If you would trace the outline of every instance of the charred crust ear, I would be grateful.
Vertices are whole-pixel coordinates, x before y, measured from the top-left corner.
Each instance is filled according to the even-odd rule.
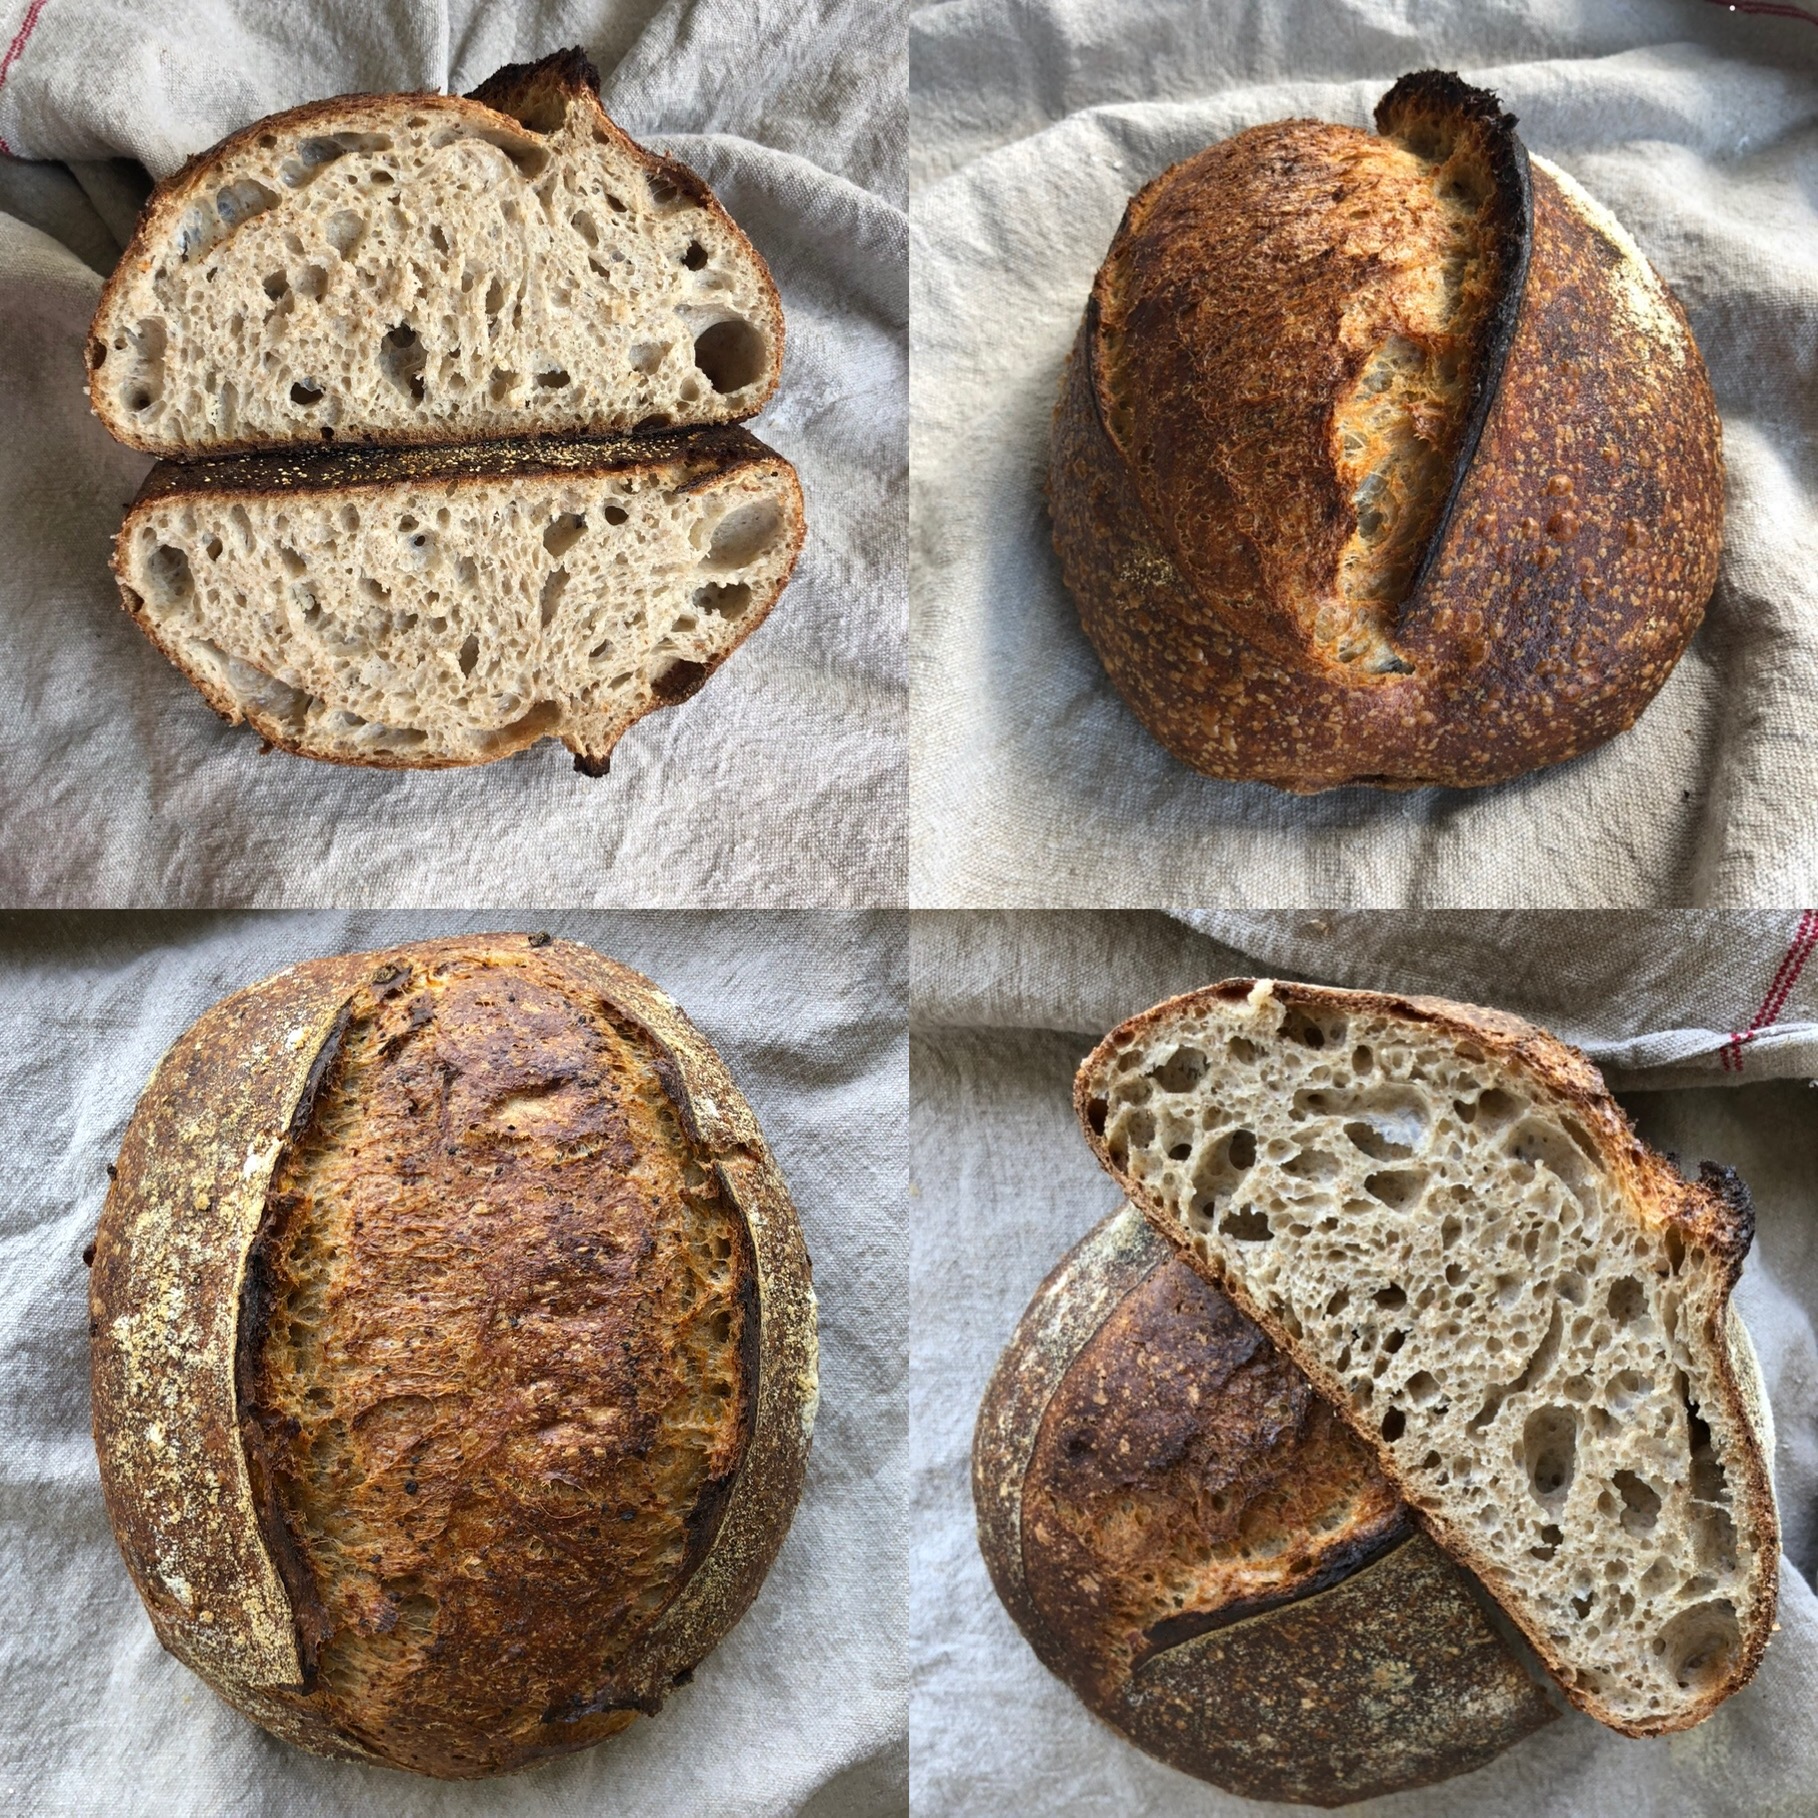
[[[578,774],[592,778],[600,778],[609,775],[610,755],[592,756],[581,752],[574,755],[573,768]]]
[[[1534,234],[1531,172],[1526,149],[1516,132],[1517,121],[1491,92],[1468,85],[1454,72],[1425,70],[1402,76],[1378,102],[1374,115],[1379,134],[1436,163],[1457,162],[1460,180],[1469,177],[1484,192],[1477,211],[1489,261],[1496,274],[1494,293],[1476,332],[1470,397],[1447,496],[1407,592],[1404,613],[1416,603],[1447,539],[1459,494],[1472,465],[1514,340],[1526,284]]]
[[[1700,1164],[1700,1182],[1721,1203],[1723,1218],[1717,1235],[1722,1251],[1733,1260],[1738,1269],[1752,1247],[1756,1226],[1756,1217],[1750,1190],[1735,1169],[1704,1159]]]
[[[566,112],[565,97],[586,91],[597,101],[600,84],[599,73],[584,50],[577,46],[564,49],[533,63],[507,65],[495,72],[465,98],[512,116],[531,131],[545,134],[561,126]]]

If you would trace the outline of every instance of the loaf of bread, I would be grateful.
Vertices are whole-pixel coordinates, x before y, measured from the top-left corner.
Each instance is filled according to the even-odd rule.
[[[349,96],[312,103],[256,122],[193,159],[156,189],[101,300],[87,343],[92,406],[111,433],[127,445],[169,458],[330,442],[431,443],[540,434],[590,434],[744,419],[767,402],[780,376],[784,323],[766,264],[693,171],[635,145],[599,107],[597,72],[578,49],[499,71],[469,97],[417,93]]]
[[[1161,1232],[1264,1329],[1363,1438],[1430,1534],[1482,1582],[1581,1710],[1630,1735],[1661,1734],[1694,1725],[1753,1675],[1774,1622],[1779,1548],[1767,1407],[1749,1343],[1729,1301],[1754,1229],[1746,1189],[1713,1166],[1694,1184],[1640,1142],[1586,1059],[1542,1032],[1502,1013],[1435,1001],[1240,978],[1168,1001],[1114,1030],[1080,1068],[1075,1103],[1095,1153]]]
[[[551,736],[567,745],[583,773],[602,775],[618,738],[643,715],[691,696],[763,619],[789,579],[805,530],[795,471],[742,428],[599,440],[541,440],[446,449],[348,450],[306,457],[254,456],[155,467],[125,517],[113,565],[131,617],[231,723],[248,722],[271,744],[310,757],[393,768],[490,762]]]
[[[1356,782],[1395,788],[1490,784],[1583,753],[1630,725],[1661,686],[1696,630],[1716,578],[1722,515],[1720,427],[1707,377],[1681,307],[1617,222],[1562,172],[1528,155],[1496,97],[1430,70],[1400,79],[1376,108],[1377,134],[1303,119],[1250,129],[1170,168],[1134,197],[1092,290],[1056,413],[1048,494],[1063,575],[1108,675],[1147,729],[1175,756],[1205,773],[1308,793]]]
[[[816,1400],[815,1312],[807,1259],[787,1192],[751,1112],[714,1052],[663,991],[613,960],[543,935],[456,938],[310,961],[236,993],[206,1012],[161,1061],[129,1124],[94,1246],[90,1306],[94,1428],[108,1515],[161,1643],[259,1724],[311,1751],[456,1779],[513,1770],[597,1741],[656,1709],[745,1611],[781,1543],[801,1486]]]
[[[1129,1205],[1095,1227],[1042,1284],[998,1364],[979,1414],[972,1466],[981,1546],[999,1594],[1041,1658],[1104,1720],[1160,1760],[1246,1797],[1337,1806],[1467,1773],[1555,1716],[1542,1673],[1531,1672],[1502,1637],[1461,1571],[1420,1529],[1365,1447],[1227,1296],[1201,1280]]]
[[[787,583],[805,534],[800,486],[789,463],[730,423],[762,407],[781,372],[783,317],[765,263],[693,172],[634,145],[599,108],[597,74],[579,50],[499,72],[467,99],[419,94],[341,97],[261,120],[194,159],[155,192],[97,310],[88,345],[92,407],[119,440],[169,457],[129,507],[113,560],[126,610],[221,715],[291,753],[348,764],[425,768],[489,762],[554,736],[596,777],[636,719],[689,697],[761,621]]]

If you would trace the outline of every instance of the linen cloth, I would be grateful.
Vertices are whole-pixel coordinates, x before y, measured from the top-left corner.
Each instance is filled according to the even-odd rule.
[[[881,1818],[906,1810],[904,1263],[899,1233],[905,1164],[905,919],[900,915],[554,913],[533,918],[478,914],[0,917],[0,988],[6,1008],[0,1094],[8,1182],[0,1198],[0,1329],[8,1362],[0,1392],[0,1809],[23,1818],[451,1818],[508,1812],[519,1818]],[[792,1191],[811,1255],[819,1304],[821,1401],[802,1500],[776,1563],[746,1616],[658,1715],[601,1746],[508,1779],[456,1784],[317,1758],[267,1736],[160,1649],[108,1530],[89,1430],[85,1245],[93,1236],[114,1155],[138,1094],[164,1050],[209,1003],[303,958],[442,933],[546,928],[609,953],[660,981],[713,1043],[753,1107]]]
[[[479,0],[312,0],[276,8],[247,0],[0,0],[0,46],[17,48],[0,80],[0,138],[18,161],[0,166],[0,725],[0,900],[17,905],[577,903],[647,905],[871,905],[901,900],[904,869],[905,129],[900,26],[891,0],[554,0],[529,8]],[[644,720],[619,745],[608,780],[581,778],[559,745],[470,771],[396,772],[350,769],[259,751],[256,735],[224,725],[122,614],[106,562],[122,511],[151,462],[114,444],[88,412],[81,344],[102,283],[128,233],[145,182],[262,114],[342,91],[474,87],[497,67],[580,43],[601,67],[604,106],[635,137],[697,168],[772,265],[787,317],[786,363],[778,396],[752,426],[800,469],[809,536],[794,582],[766,622],[694,701]]]
[[[1198,6],[1179,0],[953,0],[912,14],[912,901],[917,905],[1740,906],[1812,897],[1818,865],[1818,481],[1811,462],[1818,378],[1818,30],[1792,19],[1753,18],[1693,0],[1275,0],[1267,6]],[[1172,162],[1243,128],[1292,115],[1367,126],[1374,103],[1400,73],[1447,67],[1501,95],[1530,149],[1562,166],[1619,217],[1686,305],[1723,414],[1728,510],[1721,576],[1701,633],[1637,727],[1573,763],[1484,791],[1337,791],[1311,800],[1200,777],[1157,747],[1109,685],[1062,586],[1042,497],[1050,413],[1090,284],[1130,196]]]
[[[1109,1026],[1164,996],[1227,976],[1269,972],[1453,995],[1515,1009],[1647,1059],[1646,1072],[1611,1074],[1645,1138],[1694,1166],[1704,1156],[1738,1167],[1752,1189],[1760,1225],[1736,1298],[1760,1353],[1778,1431],[1774,1466],[1784,1529],[1779,1624],[1756,1678],[1699,1727],[1670,1739],[1628,1740],[1574,1712],[1465,1777],[1346,1809],[1397,1818],[1805,1818],[1818,1780],[1818,1597],[1818,1093],[1797,1073],[1771,1077],[1770,1056],[1749,1052],[1743,1073],[1711,1071],[1696,1054],[1662,1067],[1654,1041],[1702,1010],[1719,1024],[1746,1018],[1780,961],[1789,930],[1764,917],[1731,924],[1731,988],[1676,980],[1665,966],[1632,985],[1623,1011],[1584,1000],[1586,982],[1617,968],[1625,917],[1578,917],[1583,964],[1575,968],[1550,917],[1525,938],[1522,916],[1358,915],[1322,932],[1300,916],[1224,918],[1215,937],[1153,914],[918,913],[911,929],[911,1458],[912,1804],[918,1818],[1048,1810],[1079,1818],[1223,1818],[1314,1809],[1249,1803],[1160,1765],[1100,1723],[1038,1661],[996,1598],[978,1550],[968,1470],[973,1421],[991,1369],[1042,1278],[1122,1197],[1087,1149],[1070,1107],[1074,1069]],[[1687,966],[1712,949],[1714,918],[1690,917],[1680,931]],[[1656,917],[1648,930],[1657,945],[1674,941],[1673,917]],[[1629,1090],[1625,1077],[1680,1089]]]

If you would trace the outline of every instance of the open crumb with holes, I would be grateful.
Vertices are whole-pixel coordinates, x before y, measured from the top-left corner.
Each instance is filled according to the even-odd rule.
[[[1582,1710],[1631,1735],[1676,1731],[1698,1721],[1754,1673],[1774,1618],[1779,1542],[1770,1478],[1771,1431],[1752,1352],[1729,1299],[1754,1231],[1746,1190],[1721,1168],[1694,1185],[1640,1142],[1584,1057],[1514,1018],[1468,1006],[1238,979],[1162,1004],[1112,1032],[1080,1069],[1075,1101],[1093,1148],[1159,1229],[1263,1326],[1364,1438],[1432,1535],[1476,1573]]]
[[[263,119],[192,160],[156,191],[100,302],[87,343],[92,406],[113,436],[166,458],[346,440],[398,444],[724,422],[752,416],[775,391],[784,347],[781,309],[766,264],[695,174],[632,143],[599,108],[597,74],[578,51],[502,70],[469,97],[416,94],[339,97]]]
[[[740,427],[684,434],[443,449],[345,451],[329,457],[255,456],[155,468],[121,528],[114,564],[132,618],[228,720],[249,723],[273,744],[310,757],[386,767],[436,767],[493,761],[551,736],[568,745],[584,773],[601,774],[618,739],[641,716],[690,696],[764,618],[787,582],[804,536],[800,491],[792,468]]]
[[[97,310],[88,345],[92,408],[123,443],[168,456],[129,508],[113,561],[127,611],[224,717],[299,755],[352,764],[424,768],[483,763],[559,737],[585,774],[602,775],[618,738],[645,713],[687,699],[762,620],[787,582],[804,536],[801,488],[789,463],[733,425],[768,401],[780,373],[784,324],[764,261],[692,171],[634,145],[599,108],[597,74],[579,50],[500,70],[472,96],[345,96],[259,121],[188,164],[156,192]]]

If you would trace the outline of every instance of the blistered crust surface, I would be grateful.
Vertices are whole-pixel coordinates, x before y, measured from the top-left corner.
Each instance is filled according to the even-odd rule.
[[[1578,755],[1633,723],[1691,640],[1715,581],[1723,515],[1720,428],[1708,381],[1678,303],[1612,220],[1549,167],[1533,162],[1531,247],[1521,301],[1481,433],[1458,477],[1410,595],[1359,620],[1337,583],[1360,526],[1360,478],[1405,469],[1417,505],[1447,444],[1446,351],[1394,286],[1447,290],[1443,233],[1415,272],[1328,291],[1317,276],[1331,261],[1288,262],[1332,239],[1360,256],[1376,243],[1423,246],[1439,223],[1398,235],[1394,170],[1365,183],[1357,167],[1393,161],[1380,138],[1318,123],[1290,122],[1245,133],[1162,176],[1135,200],[1101,276],[1070,360],[1055,425],[1048,493],[1063,574],[1108,674],[1153,737],[1202,772],[1308,792],[1346,784],[1479,786]],[[1151,326],[1123,300],[1131,286],[1181,317]],[[1349,339],[1363,312],[1373,352]],[[1467,258],[1460,299],[1478,277]]]
[[[88,344],[92,400],[109,431],[132,446],[165,456],[338,440],[417,442],[718,422],[752,415],[775,389],[782,353],[781,309],[764,263],[694,174],[633,144],[601,112],[586,61],[568,54],[513,73],[469,98],[422,95],[342,97],[271,117],[231,137],[161,185],[100,304]]]
[[[1513,1020],[1449,1005],[1236,980],[1160,1007],[1112,1034],[1082,1069],[1077,1101],[1096,1149],[1162,1228],[1278,1339],[1363,1435],[1435,1535],[1481,1578],[1584,1710],[1631,1733],[1657,1733],[1694,1723],[1753,1673],[1772,1620],[1779,1539],[1769,1483],[1725,1343],[1729,1295],[1753,1231],[1745,1196],[1731,1179],[1691,1186],[1640,1144],[1583,1059]]]

